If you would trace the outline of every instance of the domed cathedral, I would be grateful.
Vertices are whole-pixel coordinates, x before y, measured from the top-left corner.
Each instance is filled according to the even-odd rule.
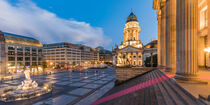
[[[124,30],[124,45],[123,42],[120,46],[120,50],[121,49],[128,46],[132,46],[136,48],[142,48],[143,45],[140,39],[140,35],[141,29],[139,25],[139,23],[137,17],[133,12],[133,10],[131,10],[131,12],[129,16],[128,15]]]
[[[113,64],[117,66],[142,66],[143,62],[143,56],[142,58],[143,52],[143,45],[140,39],[140,35],[141,29],[139,25],[139,22],[137,18],[133,12],[132,8],[130,14],[127,18],[127,19],[124,30],[124,40],[119,47],[115,47],[113,57]]]

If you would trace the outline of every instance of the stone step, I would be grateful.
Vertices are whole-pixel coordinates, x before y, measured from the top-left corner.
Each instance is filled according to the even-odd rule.
[[[154,85],[153,85],[149,87],[150,91],[150,95],[149,93],[150,97],[149,95],[150,99],[150,105],[157,105],[157,100],[158,102],[155,89]],[[154,79],[158,77],[156,77],[153,75],[152,75],[154,71],[149,74],[151,75],[149,75],[151,79]]]
[[[161,96],[163,100],[158,100],[158,103],[164,103],[164,105],[176,105],[173,103],[175,103],[173,99],[171,99],[170,95],[166,90],[161,83],[160,83],[156,84],[156,85],[158,89],[157,89],[161,94]],[[157,77],[161,76],[159,75],[155,72],[152,74],[156,77]]]
[[[165,85],[169,86],[169,87],[173,92],[174,93],[175,93],[177,97],[178,97],[181,102],[182,100],[182,103],[187,105],[188,104],[192,105],[196,105],[196,102],[194,101],[189,97],[181,90],[176,86],[174,84],[175,82],[169,81],[173,79],[171,79],[169,80],[164,81]],[[158,73],[161,74],[163,73]]]
[[[160,83],[168,94],[168,95],[175,105],[186,105],[186,104],[182,98],[180,98],[178,94],[165,82],[169,80],[165,80],[161,82]],[[157,75],[162,76],[162,74],[159,74],[157,71]]]
[[[205,105],[205,103],[203,103],[194,97],[188,92],[182,88],[182,87],[177,84],[176,81],[172,80],[174,79],[170,79],[163,82],[164,84],[165,82],[165,85],[169,86],[171,89],[182,102],[187,105]],[[164,73],[160,72],[156,72],[160,75],[164,75]]]

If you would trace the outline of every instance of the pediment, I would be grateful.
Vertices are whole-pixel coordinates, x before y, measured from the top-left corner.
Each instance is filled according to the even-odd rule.
[[[121,51],[139,51],[141,49],[130,46],[128,46],[122,49],[119,50]]]

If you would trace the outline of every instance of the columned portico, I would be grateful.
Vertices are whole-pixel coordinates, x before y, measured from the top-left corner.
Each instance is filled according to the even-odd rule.
[[[186,80],[190,79],[190,80],[195,77],[198,69],[198,54],[197,47],[198,27],[198,4],[198,0],[177,0],[177,38],[176,42],[177,48],[177,57],[176,78],[178,79],[182,79]]]

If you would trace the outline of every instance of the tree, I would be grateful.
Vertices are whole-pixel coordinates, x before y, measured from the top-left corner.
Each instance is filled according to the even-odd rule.
[[[146,57],[145,64],[146,67],[151,67],[151,55],[150,57]],[[157,54],[156,54],[154,55],[153,56],[153,67],[157,67]]]

